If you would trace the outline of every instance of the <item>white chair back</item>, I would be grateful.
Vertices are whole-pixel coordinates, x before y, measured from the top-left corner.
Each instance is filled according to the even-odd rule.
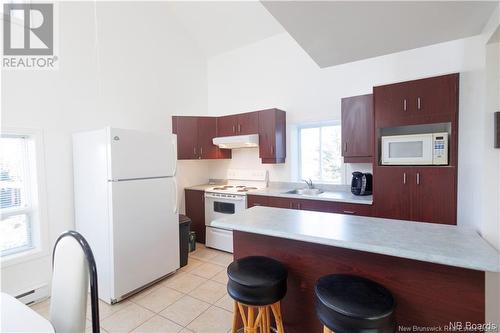
[[[87,304],[87,299],[89,284],[89,274],[91,277],[91,281],[95,280],[95,285],[92,285],[92,298],[93,332],[99,332],[99,324],[97,304],[93,304],[97,302],[97,287],[96,283],[97,277],[94,260],[90,248],[84,238],[78,233],[74,231],[68,231],[60,236],[56,243],[53,254],[53,269],[50,316],[50,320],[57,333],[85,332]],[[97,331],[95,324],[97,321]],[[97,314],[97,318],[93,317]]]

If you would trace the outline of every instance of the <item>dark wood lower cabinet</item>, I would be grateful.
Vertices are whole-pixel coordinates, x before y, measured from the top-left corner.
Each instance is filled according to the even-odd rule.
[[[249,208],[255,206],[267,206],[271,207],[304,210],[323,212],[335,213],[365,216],[371,216],[371,205],[346,203],[320,200],[306,199],[300,199],[280,197],[253,195],[247,195],[247,207]]]
[[[191,231],[194,231],[196,234],[196,240],[201,243],[205,243],[206,226],[205,226],[204,191],[200,190],[195,190],[185,189],[185,215],[189,217],[192,221],[191,226]]]
[[[380,167],[374,168],[373,183],[374,215],[378,217],[407,220],[411,219],[410,192],[410,178],[411,176],[408,168],[402,167]]]
[[[412,219],[418,221],[445,224],[455,225],[457,216],[457,203],[456,172],[454,167],[445,167],[443,168],[435,167],[429,168],[417,168],[415,175],[415,194],[413,206],[413,214]]]
[[[456,167],[405,167],[379,166],[374,169],[374,216],[378,217],[444,224],[456,225],[457,213],[457,202]]]
[[[350,274],[366,277],[383,285],[392,293],[396,301],[395,317],[397,325],[396,332],[413,331],[413,325],[424,327],[444,327],[454,322],[485,323],[485,272],[372,253],[249,233],[234,230],[234,258],[238,259],[247,256],[261,255],[273,258],[283,263],[288,269],[287,293],[282,302],[282,311],[286,333],[299,333],[322,332],[322,326],[315,313],[314,298],[314,284],[323,275],[339,273]]]

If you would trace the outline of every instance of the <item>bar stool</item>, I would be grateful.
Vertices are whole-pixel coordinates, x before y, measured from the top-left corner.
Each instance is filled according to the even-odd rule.
[[[232,333],[236,333],[240,325],[240,319],[241,319],[245,333],[256,333],[258,328],[260,328],[260,332],[269,333],[271,325],[271,311],[275,321],[277,332],[284,333],[280,302],[286,294],[287,288],[287,270],[280,262],[270,258],[261,256],[249,256],[237,260],[230,264],[227,269],[228,277],[227,292],[235,301],[233,318]]]
[[[321,277],[315,285],[315,295],[316,311],[320,321],[324,326],[323,333],[391,333],[395,332],[395,323],[394,318],[395,300],[389,291],[379,284],[368,279],[357,276],[341,274],[334,274]]]

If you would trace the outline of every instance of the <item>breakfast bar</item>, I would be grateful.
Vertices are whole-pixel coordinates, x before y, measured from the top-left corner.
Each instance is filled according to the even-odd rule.
[[[396,300],[396,319],[399,331],[411,330],[414,326],[428,328],[449,326],[453,322],[469,323],[474,326],[485,322],[485,271],[500,272],[500,254],[473,230],[454,226],[386,219],[265,207],[253,207],[233,216],[213,221],[214,226],[233,230],[235,259],[253,255],[267,256],[282,262],[289,270],[288,291],[282,304],[284,324],[287,332],[320,332],[322,327],[315,314],[313,291],[314,285],[320,276],[335,273],[346,273],[365,277],[380,283],[391,291]]]

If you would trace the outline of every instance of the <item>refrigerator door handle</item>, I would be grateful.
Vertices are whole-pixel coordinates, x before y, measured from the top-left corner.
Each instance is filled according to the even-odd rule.
[[[174,189],[174,194],[175,198],[173,212],[176,214],[178,214],[178,189],[176,177],[173,177]]]
[[[176,176],[177,166],[177,136],[175,133],[172,137],[173,153],[174,164],[173,175],[171,176],[175,177]]]

